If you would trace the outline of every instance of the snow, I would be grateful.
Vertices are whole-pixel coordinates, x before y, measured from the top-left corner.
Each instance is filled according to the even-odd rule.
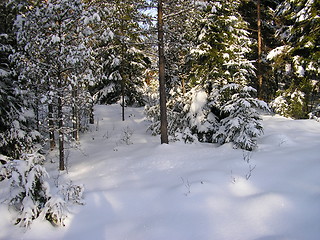
[[[10,74],[10,72],[3,69],[0,69],[0,77],[4,77],[2,78],[9,76]]]
[[[198,38],[200,41],[203,40],[204,40],[204,38],[207,34],[206,28],[202,28],[200,34]]]
[[[287,46],[285,45],[283,46],[277,47],[269,52],[266,58],[270,61],[277,57],[279,55],[283,54],[284,52],[287,48]]]
[[[92,17],[94,21],[95,20],[99,22],[101,21],[101,19],[98,13],[94,13]]]
[[[172,239],[177,240],[209,240],[213,239],[224,240],[236,239],[241,240],[316,240],[320,235],[320,160],[320,123],[312,120],[293,120],[278,116],[263,115],[265,135],[258,140],[259,148],[252,153],[233,149],[231,144],[218,145],[198,143],[194,144],[186,144],[179,142],[161,145],[159,137],[151,136],[146,132],[147,125],[142,108],[126,108],[126,121],[121,121],[121,109],[119,105],[95,106],[96,124],[91,126],[90,131],[83,136],[78,150],[70,150],[68,161],[68,176],[76,185],[84,184],[84,197],[85,205],[72,207],[64,227],[53,227],[48,222],[38,219],[32,223],[30,229],[26,230],[12,225],[13,213],[1,200],[0,209],[0,239],[12,240],[17,239],[69,239],[103,239],[118,240],[122,239],[139,240],[143,239],[154,240]],[[57,175],[58,159],[55,164],[48,160],[46,167],[52,179],[59,179]],[[0,181],[0,199],[5,191]],[[126,132],[130,132],[130,141],[125,141]]]
[[[303,67],[302,66],[298,66],[297,69],[297,71],[296,71],[299,77],[304,77],[305,73],[305,71]]]
[[[203,108],[207,102],[207,96],[206,92],[202,90],[202,91],[197,92],[194,97],[194,98],[190,107],[190,112],[193,114],[198,114]]]
[[[302,22],[310,18],[311,16],[311,11],[313,10],[311,10],[313,3],[314,5],[314,0],[308,0],[303,7],[296,15],[295,17],[297,18],[297,22]]]
[[[59,36],[55,35],[53,35],[51,41],[53,44],[58,43],[56,42],[60,42],[60,40],[61,40]]]

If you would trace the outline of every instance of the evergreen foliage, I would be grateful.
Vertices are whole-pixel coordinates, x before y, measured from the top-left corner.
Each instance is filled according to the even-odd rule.
[[[198,23],[199,29],[196,35],[196,45],[190,48],[188,64],[192,65],[188,84],[190,91],[185,94],[178,88],[172,88],[167,106],[168,112],[168,134],[175,136],[180,133],[185,141],[217,142],[221,144],[227,142],[232,142],[238,147],[252,151],[256,146],[256,137],[260,136],[262,132],[261,118],[254,108],[268,108],[252,96],[255,89],[246,86],[249,82],[250,77],[255,75],[254,66],[245,56],[249,53],[252,42],[246,29],[247,24],[236,10],[239,2],[227,5],[228,1],[219,1],[217,2],[206,2],[199,6],[201,19]],[[155,134],[159,126],[158,107],[149,108],[148,114],[152,122],[151,129]]]
[[[262,80],[262,85],[260,91],[261,98],[266,101],[269,101],[274,98],[277,88],[276,82],[277,82],[276,76],[274,76],[270,62],[266,61],[267,53],[272,49],[277,47],[281,45],[281,40],[275,37],[275,33],[277,29],[277,22],[275,10],[282,1],[280,0],[269,0],[265,1],[260,1],[260,11],[261,33],[261,53],[260,72]],[[258,22],[257,1],[250,0],[248,1],[241,1],[239,8],[239,11],[241,15],[248,24],[248,28],[247,28],[251,38],[253,39],[253,44],[250,52],[247,57],[252,60],[258,75],[258,48],[257,44],[258,40]],[[250,85],[257,89],[258,89],[259,85],[259,81],[258,76],[250,76]]]
[[[90,12],[84,11],[84,7],[81,1],[59,0],[53,0],[46,2],[40,2],[36,5],[31,7],[23,14],[18,15],[15,23],[17,34],[18,49],[13,56],[18,74],[18,79],[26,91],[31,91],[32,95],[30,100],[34,107],[39,125],[39,129],[44,135],[49,132],[50,144],[50,148],[54,147],[55,143],[54,134],[58,131],[59,139],[60,163],[60,169],[64,171],[64,138],[73,136],[77,140],[80,127],[80,123],[88,123],[84,119],[89,118],[90,96],[87,89],[89,84],[94,81],[90,67],[91,48],[88,45],[88,38],[94,32],[87,23],[91,16],[87,16]],[[71,113],[68,109],[72,109]]]
[[[262,120],[257,110],[258,109],[269,111],[269,109],[266,103],[255,98],[254,97],[256,90],[251,87],[242,86],[238,84],[229,84],[221,88],[219,96],[220,100],[223,104],[221,106],[221,112],[227,116],[220,121],[220,127],[213,137],[217,142],[221,144],[229,142],[234,142],[235,147],[251,151],[256,148],[257,144],[256,142],[257,138],[261,136],[263,132],[263,127],[261,123]]]
[[[116,0],[107,2],[99,1],[95,1],[99,7],[100,15],[100,22],[97,28],[98,32],[103,32],[102,37],[98,37],[95,42],[96,59],[99,66],[100,80],[92,89],[96,96],[98,102],[102,104],[110,104],[118,102],[122,96],[125,97],[125,105],[135,105],[139,106],[144,105],[144,77],[143,75],[150,62],[144,51],[146,47],[143,45],[144,30],[142,27],[143,22],[147,21],[147,17],[143,13],[141,9],[144,7],[144,1],[130,1],[132,0],[120,1]]]
[[[256,141],[263,133],[262,121],[258,109],[269,111],[267,104],[255,98],[256,90],[251,87],[243,86],[239,84],[229,84],[219,89],[213,89],[209,95],[200,87],[196,87],[192,89],[183,97],[180,90],[170,92],[175,95],[175,100],[168,101],[167,107],[168,111],[168,133],[173,140],[182,140],[186,142],[192,142],[197,141],[223,144],[229,142],[233,143],[235,148],[239,148],[251,151],[257,147]],[[155,105],[147,109],[147,115],[152,124],[148,127],[153,134],[159,134],[160,128],[159,106]]]
[[[75,203],[82,204],[82,200],[83,186],[79,186],[71,184],[66,185],[61,187],[63,191],[60,193],[54,193],[50,188],[49,179],[49,175],[46,170],[42,165],[45,160],[44,156],[36,152],[31,154],[24,154],[20,160],[11,160],[4,164],[0,164],[0,180],[6,182],[9,187],[7,190],[7,199],[4,200],[17,212],[15,224],[16,224],[22,227],[29,227],[35,219],[40,218],[44,220],[47,220],[54,225],[63,226],[66,218],[67,218],[69,205]]]
[[[269,53],[268,58],[273,64],[274,71],[278,76],[279,87],[278,88],[278,97],[272,104],[276,110],[281,109],[278,113],[295,118],[305,118],[317,107],[319,96],[319,75],[320,71],[319,58],[319,31],[320,22],[318,13],[319,5],[318,1],[308,0],[297,0],[293,1],[284,1],[277,9],[278,20],[281,24],[276,34],[282,41],[284,45],[274,49]],[[282,107],[283,101],[288,107]],[[282,102],[277,100],[282,99]]]
[[[28,100],[30,97],[30,93],[24,90],[18,81],[13,67],[10,61],[10,55],[15,51],[16,45],[13,29],[13,24],[16,12],[16,10],[9,4],[5,3],[1,3],[0,10],[0,16],[1,20],[0,29],[0,153],[15,158],[20,157],[23,152],[31,151],[34,145],[40,140],[40,136],[39,132],[35,130],[35,125],[34,114],[32,106]]]
[[[190,78],[193,84],[212,85],[218,85],[222,86],[228,83],[235,82],[241,84],[248,84],[248,77],[255,74],[253,64],[246,58],[246,54],[250,52],[250,47],[252,42],[246,29],[247,24],[236,10],[239,3],[238,1],[230,3],[227,1],[216,1],[203,4],[201,14],[201,19],[196,38],[196,46],[191,49],[190,54],[192,61],[192,70],[190,74]]]

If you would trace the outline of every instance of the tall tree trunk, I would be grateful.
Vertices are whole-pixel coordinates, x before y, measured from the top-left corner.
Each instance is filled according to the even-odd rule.
[[[120,67],[121,83],[121,95],[122,117],[122,121],[125,121],[125,115],[124,117],[125,111],[125,72],[125,61],[124,57],[125,51],[124,42],[121,42],[121,53],[123,60],[122,58]],[[123,18],[121,18],[121,22],[120,29],[122,39],[124,39],[124,22]]]
[[[64,140],[63,121],[63,105],[62,101],[63,97],[62,82],[62,78],[61,73],[58,80],[58,117],[59,125],[58,123],[59,129],[59,169],[60,171],[64,171],[65,170],[64,153]]]
[[[123,79],[121,81],[121,99],[122,105],[121,103],[122,107],[122,121],[125,121],[125,115],[124,117],[125,113],[125,88],[124,77],[122,77]]]
[[[261,23],[261,4],[260,0],[258,0],[257,3],[257,19],[258,41],[258,51],[257,70],[258,88],[258,98],[261,99],[263,98],[263,94],[262,89],[263,85],[262,66],[261,67],[262,61],[262,42]]]
[[[164,47],[164,41],[163,20],[163,7],[162,0],[158,0],[158,43],[159,65],[159,79],[160,87],[159,85],[160,97],[160,106],[161,136],[161,144],[165,143],[168,144],[167,120],[166,98],[165,79],[165,68]]]
[[[36,117],[35,115],[36,121],[36,129],[39,133],[40,131],[40,118],[39,114],[40,110],[39,108],[40,106],[39,93],[38,88],[35,88],[35,96],[37,96],[35,104],[34,110]]]
[[[50,103],[48,105],[48,115],[49,121],[48,119],[49,127],[49,134],[50,150],[52,151],[56,146],[54,130],[54,124],[53,113],[54,115],[53,105],[54,104]]]
[[[90,105],[90,113],[89,122],[90,124],[94,124],[94,104],[92,99],[92,103]]]
[[[184,97],[186,94],[185,81],[184,77],[182,77],[182,91]]]
[[[79,141],[79,127],[80,129],[79,122],[79,111],[77,103],[78,91],[78,90],[76,85],[72,91],[72,101],[73,103],[72,112],[73,132],[73,138],[77,141]]]

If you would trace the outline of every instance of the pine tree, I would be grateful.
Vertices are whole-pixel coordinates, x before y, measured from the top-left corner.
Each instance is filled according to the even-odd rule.
[[[270,63],[266,61],[266,56],[271,49],[279,46],[280,42],[274,36],[276,29],[276,25],[275,10],[282,0],[255,1],[249,0],[247,1],[242,1],[239,7],[239,11],[244,20],[248,22],[247,30],[248,30],[252,39],[254,39],[254,43],[251,48],[251,51],[247,57],[254,62],[256,69],[256,76],[252,76],[250,80],[250,84],[257,89],[259,98],[268,101],[273,98],[277,89],[274,76],[273,76]]]
[[[254,68],[251,62],[246,58],[246,54],[250,52],[250,46],[253,41],[249,38],[249,34],[246,30],[247,24],[237,11],[238,1],[231,4],[227,1],[217,1],[213,2],[203,3],[201,14],[201,19],[196,37],[196,46],[191,49],[190,56],[193,60],[192,66],[192,71],[190,75],[193,84],[201,84],[210,88],[210,85],[218,85],[222,86],[227,83],[234,82],[244,84],[248,84],[248,76],[254,75]]]
[[[106,2],[102,1],[94,1],[92,4],[100,9],[100,23],[96,27],[98,31],[102,33],[100,38],[98,37],[95,42],[95,47],[99,72],[101,81],[91,90],[96,94],[98,103],[109,104],[120,101],[122,106],[122,112],[126,105],[135,105],[139,106],[144,105],[143,91],[144,83],[143,73],[151,62],[145,54],[145,47],[143,43],[145,32],[143,28],[143,22],[147,19],[142,10],[146,2],[142,1],[130,1],[132,0],[121,1],[115,0]]]
[[[319,55],[319,31],[320,21],[318,16],[319,2],[311,0],[296,0],[292,1],[284,1],[277,9],[277,14],[279,25],[276,35],[283,43],[283,45],[274,49],[269,53],[268,58],[273,64],[274,71],[279,85],[278,96],[272,104],[274,108],[286,116],[297,118],[306,118],[308,113],[315,109],[318,101],[319,87]]]
[[[0,6],[0,70],[0,153],[12,158],[19,158],[22,153],[32,151],[33,147],[40,139],[40,135],[38,131],[36,131],[36,124],[34,120],[35,115],[33,111],[32,106],[28,100],[30,97],[30,93],[23,91],[23,86],[18,82],[12,65],[10,59],[10,55],[12,54],[16,47],[15,37],[13,29],[13,25],[17,10],[12,4],[4,2]]]
[[[195,10],[193,1],[156,1],[158,10],[157,21],[158,44],[159,74],[159,85],[160,99],[159,106],[147,106],[147,115],[153,120],[153,124],[150,127],[153,133],[158,132],[158,126],[161,136],[161,143],[168,143],[168,134],[171,135],[171,130],[175,132],[177,125],[171,121],[179,119],[175,111],[174,104],[174,99],[170,100],[173,95],[168,93],[179,89],[182,85],[182,92],[185,93],[185,57],[188,51],[189,43],[186,36],[190,33],[190,28],[191,24],[190,17]]]
[[[248,25],[243,19],[239,13],[238,9],[240,1],[232,2],[232,4],[228,1],[216,1],[203,4],[202,17],[197,37],[197,46],[191,50],[191,55],[193,59],[191,79],[193,84],[200,84],[207,93],[206,108],[211,110],[206,114],[216,126],[211,128],[207,137],[207,141],[223,143],[230,141],[239,147],[251,150],[254,148],[254,140],[255,134],[249,134],[248,131],[255,132],[260,132],[260,125],[253,122],[260,119],[256,117],[254,112],[253,107],[259,107],[253,95],[243,90],[252,88],[247,87],[250,83],[250,79],[255,76],[255,69],[252,62],[247,57],[251,51],[251,47],[253,42],[248,31]],[[230,123],[238,120],[239,125],[232,130]],[[239,130],[240,126],[245,126],[247,123],[250,130]],[[221,135],[228,136],[226,140],[221,141],[217,136]],[[237,104],[238,110],[232,111],[229,107]],[[251,139],[246,143],[244,143],[244,139]],[[229,97],[224,97],[227,91]],[[242,103],[248,103],[247,106]],[[233,93],[230,92],[231,88]]]
[[[65,138],[69,136],[68,132],[74,131],[70,125],[68,120],[72,117],[75,122],[75,113],[71,116],[67,116],[65,110],[68,106],[74,108],[79,105],[80,97],[80,91],[87,91],[88,79],[90,79],[90,72],[88,69],[88,62],[91,50],[87,46],[87,39],[93,32],[86,20],[91,16],[85,16],[82,1],[56,0],[42,2],[33,7],[23,15],[18,16],[16,23],[17,31],[17,37],[20,48],[15,57],[16,62],[19,70],[19,80],[26,82],[27,90],[31,90],[35,95],[35,99],[40,99],[41,104],[46,105],[49,110],[39,109],[43,115],[47,113],[46,119],[48,119],[49,127],[44,129],[50,133],[50,138],[54,136],[55,129],[59,136],[60,170],[64,170],[64,144]],[[80,100],[86,102],[87,99]],[[72,93],[77,94],[72,96]]]

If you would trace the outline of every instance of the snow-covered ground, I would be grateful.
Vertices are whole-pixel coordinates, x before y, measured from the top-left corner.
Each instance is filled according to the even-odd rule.
[[[96,124],[91,126],[91,130],[83,136],[78,150],[70,150],[68,160],[68,176],[75,184],[84,184],[85,188],[84,200],[86,204],[82,206],[78,205],[72,208],[65,227],[52,227],[48,222],[36,220],[27,231],[11,224],[12,216],[4,204],[0,204],[0,239],[29,239],[108,240],[278,240],[320,240],[320,123],[312,120],[292,120],[277,116],[264,116],[265,135],[259,140],[259,148],[251,153],[233,149],[231,143],[220,146],[209,144],[186,144],[179,142],[161,146],[159,136],[155,137],[146,132],[147,125],[142,108],[126,108],[126,122],[120,120],[120,107],[117,105],[96,107]],[[46,165],[50,175],[57,181],[57,169],[58,161]]]

